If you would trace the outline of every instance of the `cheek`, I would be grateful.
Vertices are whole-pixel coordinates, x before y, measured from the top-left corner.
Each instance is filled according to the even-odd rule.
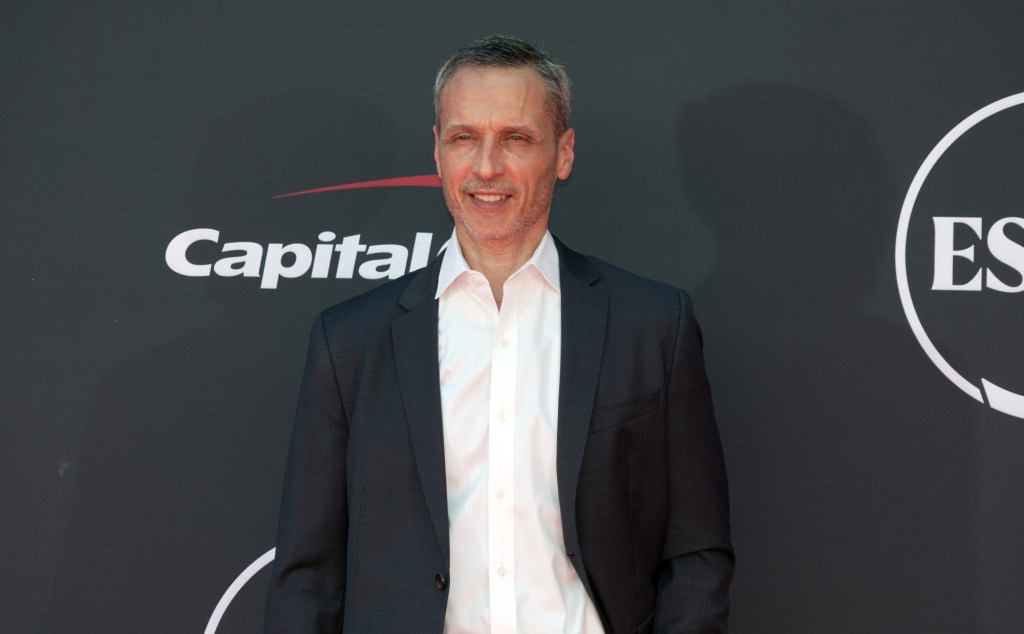
[[[458,171],[472,164],[473,156],[464,148],[447,146],[437,153],[437,163],[444,169],[451,171]]]
[[[459,212],[461,209],[461,200],[460,195],[458,192],[458,186],[451,183],[449,179],[443,182],[442,192],[447,206],[450,212],[454,214]]]

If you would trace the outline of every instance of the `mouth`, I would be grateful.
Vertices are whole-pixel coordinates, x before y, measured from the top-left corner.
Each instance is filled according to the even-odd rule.
[[[474,193],[469,194],[476,200],[487,203],[495,203],[503,201],[511,197],[508,194]]]

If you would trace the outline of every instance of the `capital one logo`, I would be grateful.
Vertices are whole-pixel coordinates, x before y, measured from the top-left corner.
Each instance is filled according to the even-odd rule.
[[[913,179],[902,208],[897,231],[895,262],[900,298],[911,329],[930,360],[957,387],[976,400],[1009,415],[1024,419],[1024,106],[1024,92],[1002,99],[976,111],[951,130],[931,151]]]
[[[185,277],[236,277],[259,278],[261,289],[276,289],[282,280],[306,276],[316,279],[393,279],[426,266],[431,255],[432,233],[417,231],[411,248],[398,244],[363,244],[361,234],[348,235],[340,238],[334,231],[322,231],[317,234],[317,244],[272,242],[265,245],[254,241],[222,240],[221,231],[210,226],[183,231],[171,239],[165,250],[165,264],[174,272]],[[441,187],[440,180],[435,174],[393,178],[344,184],[278,195],[275,199],[344,190],[390,187]],[[193,254],[197,245],[213,246],[220,251],[214,258],[202,259]]]

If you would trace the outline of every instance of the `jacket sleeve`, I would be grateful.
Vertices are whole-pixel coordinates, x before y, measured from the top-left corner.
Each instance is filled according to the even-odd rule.
[[[348,532],[346,478],[346,452],[348,441],[348,426],[336,378],[335,365],[327,341],[324,319],[322,314],[313,325],[298,402],[285,474],[278,530],[276,554],[266,607],[265,630],[266,634],[335,634],[341,631],[346,584],[346,548]]]
[[[730,539],[728,493],[723,454],[714,416],[710,388],[704,366],[701,334],[688,296],[680,290],[680,316],[667,393],[667,425],[669,513],[653,630],[659,633],[709,634],[726,632],[729,607],[728,591],[734,566],[734,559]]]

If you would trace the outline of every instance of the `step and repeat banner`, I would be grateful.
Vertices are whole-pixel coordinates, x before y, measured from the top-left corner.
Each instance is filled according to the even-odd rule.
[[[575,85],[576,170],[555,192],[552,232],[576,249],[690,291],[700,318],[730,478],[737,559],[731,631],[750,634],[999,633],[1018,631],[1024,616],[1024,301],[1024,13],[1017,2],[519,2],[115,2],[14,2],[0,22],[0,190],[2,197],[0,408],[0,632],[248,633],[260,631],[286,451],[309,326],[319,310],[425,265],[448,238],[452,226],[434,175],[431,90],[435,69],[461,44],[493,32],[516,35],[547,47],[567,65]]]

